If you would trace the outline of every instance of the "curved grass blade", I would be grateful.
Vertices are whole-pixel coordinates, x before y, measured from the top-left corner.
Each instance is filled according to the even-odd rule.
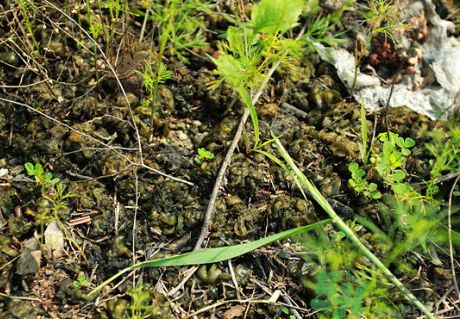
[[[183,266],[209,264],[228,260],[245,254],[267,244],[319,228],[331,222],[330,218],[308,225],[299,227],[268,236],[252,242],[231,246],[215,248],[200,250],[159,259],[141,262],[124,269],[108,279],[91,291],[88,295],[93,295],[108,284],[126,273],[138,268],[149,267],[160,267]]]
[[[275,141],[281,154],[289,168],[296,177],[296,183],[300,182],[302,188],[306,190],[313,198],[326,212],[332,218],[332,223],[345,233],[349,240],[359,249],[361,253],[369,259],[404,295],[406,299],[416,306],[421,312],[431,319],[435,319],[435,317],[404,285],[382,262],[379,258],[374,255],[360,240],[356,235],[334,210],[326,199],[316,187],[303,173],[297,166],[289,154],[280,141],[277,138]],[[273,132],[271,137],[275,138]]]

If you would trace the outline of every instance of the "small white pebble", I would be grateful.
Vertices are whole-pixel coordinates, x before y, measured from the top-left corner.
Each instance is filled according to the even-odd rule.
[[[2,177],[7,176],[9,172],[8,169],[2,168],[0,170],[0,177]]]

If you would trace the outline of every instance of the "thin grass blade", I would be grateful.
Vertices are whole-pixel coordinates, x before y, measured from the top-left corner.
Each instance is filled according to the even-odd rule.
[[[93,295],[108,284],[126,273],[138,268],[149,267],[164,267],[179,266],[198,265],[214,263],[228,260],[245,254],[267,244],[319,228],[331,222],[331,220],[327,219],[312,224],[288,230],[247,243],[231,246],[215,248],[200,250],[164,258],[160,259],[141,262],[124,269],[105,281],[90,292],[89,295]]]

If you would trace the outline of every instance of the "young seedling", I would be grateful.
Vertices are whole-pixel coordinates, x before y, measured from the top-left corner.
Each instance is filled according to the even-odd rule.
[[[413,188],[407,183],[403,183],[406,176],[404,169],[406,159],[411,153],[410,149],[415,145],[415,141],[411,138],[404,138],[393,132],[379,134],[378,139],[382,144],[382,151],[377,154],[373,154],[370,159],[371,165],[385,185],[389,186],[396,195],[404,195],[413,192]],[[353,187],[355,191],[373,199],[380,199],[382,196],[375,183],[369,183],[366,178],[367,172],[355,162],[348,164],[348,169],[352,174],[349,180],[349,184]]]
[[[27,161],[24,166],[29,176],[34,176],[36,182],[40,187],[41,197],[38,203],[38,210],[35,217],[41,228],[41,234],[44,230],[44,226],[52,220],[59,220],[59,214],[63,209],[67,208],[67,199],[73,196],[71,193],[67,193],[65,186],[60,183],[60,179],[52,176],[54,175],[50,172],[45,172],[41,164],[37,162],[35,165]]]
[[[38,185],[40,185],[42,195],[46,195],[46,191],[54,187],[60,182],[60,178],[54,178],[51,172],[45,172],[41,164],[37,162],[35,165],[29,162],[27,162],[24,166],[29,176],[33,176]]]
[[[206,1],[182,0],[168,0],[163,3],[152,2],[145,12],[137,10],[135,13],[147,18],[151,11],[153,20],[157,27],[158,33],[158,40],[153,59],[154,68],[149,63],[143,72],[137,72],[143,78],[143,84],[149,96],[145,103],[150,105],[151,112],[150,125],[150,135],[149,140],[152,140],[153,136],[154,113],[155,111],[158,92],[158,85],[163,83],[172,78],[172,73],[168,70],[167,65],[163,62],[167,49],[170,54],[175,56],[184,63],[188,62],[188,53],[193,50],[207,46],[203,32],[205,25],[201,17],[201,13],[205,12],[210,13],[211,4]]]
[[[386,184],[397,194],[402,194],[410,190],[410,186],[403,182],[406,176],[405,172],[403,169],[406,161],[406,157],[411,154],[410,148],[411,148],[415,145],[415,141],[411,138],[404,138],[393,132],[383,133],[378,135],[378,139],[383,143],[382,150],[379,154],[374,154],[371,158],[371,162],[374,166],[376,171]]]
[[[195,161],[197,164],[201,164],[203,161],[213,159],[215,155],[214,154],[213,152],[208,151],[204,148],[198,148],[197,151],[197,156],[195,157]]]
[[[77,288],[83,288],[90,287],[91,283],[84,273],[80,273],[77,277],[72,283],[73,286]]]
[[[230,26],[227,31],[226,42],[219,43],[219,48],[222,53],[218,58],[213,60],[217,67],[216,73],[222,78],[211,86],[215,89],[222,81],[226,81],[238,94],[249,111],[254,131],[255,148],[259,143],[260,137],[258,117],[250,92],[257,91],[265,79],[267,70],[276,63],[288,63],[291,55],[299,53],[301,46],[300,42],[284,37],[285,33],[297,25],[297,21],[304,7],[304,2],[300,0],[279,1],[275,0],[262,0],[253,7],[251,15],[251,20],[236,27]]]
[[[349,179],[349,183],[353,188],[356,192],[361,193],[366,196],[374,199],[378,199],[383,196],[377,188],[377,184],[368,182],[365,177],[366,175],[366,171],[360,167],[356,162],[349,163],[348,169],[351,173],[351,178]]]

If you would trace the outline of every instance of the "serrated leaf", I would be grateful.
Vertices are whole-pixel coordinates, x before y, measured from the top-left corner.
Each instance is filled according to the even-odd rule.
[[[275,35],[279,33],[283,33],[296,26],[298,18],[302,12],[304,5],[304,0],[263,0],[254,6],[251,15],[251,22],[255,33],[261,32],[265,32],[272,35]]]

